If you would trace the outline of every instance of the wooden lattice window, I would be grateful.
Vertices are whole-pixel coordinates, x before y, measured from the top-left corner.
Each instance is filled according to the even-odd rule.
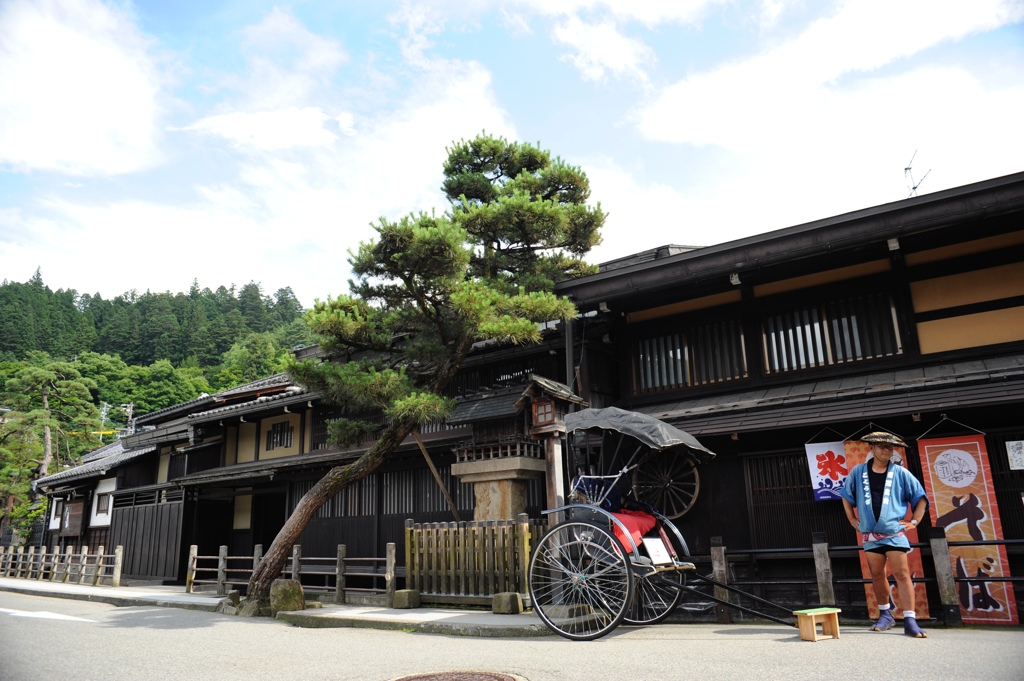
[[[634,352],[635,392],[642,394],[718,383],[748,377],[743,330],[739,320],[730,319],[722,321],[691,325],[669,333],[642,338],[636,342]]]
[[[277,423],[273,424],[267,432],[266,447],[266,451],[271,451],[279,447],[284,448],[288,448],[292,447],[293,441],[294,428],[291,423],[287,421]]]
[[[895,307],[890,297],[886,293],[877,292],[780,310],[763,316],[761,322],[765,373],[769,375],[880,358],[903,354],[903,348]]]

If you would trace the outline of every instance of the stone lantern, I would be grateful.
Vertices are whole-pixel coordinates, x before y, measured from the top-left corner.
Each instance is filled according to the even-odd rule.
[[[550,509],[563,503],[561,437],[565,433],[564,416],[575,405],[582,409],[589,406],[565,385],[536,375],[530,375],[525,384],[480,391],[460,400],[448,422],[450,426],[471,425],[472,439],[455,447],[456,460],[451,473],[465,483],[473,483],[475,496],[474,521],[512,519],[526,510],[526,489],[528,480],[547,476],[547,504]]]

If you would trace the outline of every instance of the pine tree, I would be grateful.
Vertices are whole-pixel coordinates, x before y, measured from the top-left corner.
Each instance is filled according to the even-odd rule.
[[[250,598],[266,599],[272,580],[279,574],[294,543],[319,508],[348,485],[372,473],[420,423],[448,415],[454,403],[443,395],[476,340],[491,339],[514,345],[540,341],[539,323],[569,317],[575,312],[571,302],[559,299],[540,283],[566,276],[583,266],[579,258],[598,239],[597,230],[604,217],[599,208],[589,208],[572,201],[590,196],[583,172],[563,173],[559,193],[524,190],[550,166],[548,153],[484,136],[452,148],[444,172],[461,176],[463,183],[445,183],[462,197],[452,214],[441,217],[423,214],[392,221],[383,218],[374,225],[376,239],[362,244],[348,259],[357,280],[350,282],[350,293],[316,303],[306,320],[334,362],[292,362],[289,370],[298,381],[350,415],[370,409],[384,411],[384,427],[344,417],[330,424],[330,442],[342,447],[375,430],[375,444],[354,462],[332,468],[299,502],[248,582]],[[481,210],[501,203],[499,216],[510,201],[534,214],[546,216],[544,228],[527,227],[525,222],[486,226]],[[495,166],[490,157],[503,149],[515,152],[509,162]],[[567,266],[565,273],[556,272],[559,263]],[[468,189],[478,190],[470,200]]]

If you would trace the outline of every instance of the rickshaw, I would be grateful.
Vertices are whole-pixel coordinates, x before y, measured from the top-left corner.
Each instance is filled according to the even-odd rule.
[[[733,591],[775,607],[781,607],[697,573],[683,535],[658,506],[668,506],[678,517],[691,507],[700,487],[696,467],[716,456],[687,433],[650,416],[615,408],[581,410],[565,416],[567,436],[566,459],[574,474],[564,506],[543,511],[554,519],[562,518],[538,541],[531,559],[528,579],[532,608],[552,631],[570,640],[593,640],[608,634],[621,624],[648,625],[663,621],[678,607],[687,591],[726,606],[793,626],[793,623],[716,598],[687,584],[688,577]]]

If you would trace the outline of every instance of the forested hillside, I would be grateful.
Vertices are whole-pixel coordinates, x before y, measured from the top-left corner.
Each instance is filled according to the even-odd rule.
[[[74,290],[50,290],[38,272],[27,283],[5,282],[0,286],[0,360],[18,360],[31,351],[43,351],[56,358],[69,358],[86,351],[119,356],[128,365],[149,365],[164,358],[179,367],[182,363],[203,368],[205,373],[218,368],[224,361],[224,353],[251,334],[268,333],[281,350],[306,339],[301,306],[289,287],[280,289],[272,296],[264,295],[258,283],[250,282],[236,291],[235,287],[201,288],[196,282],[187,293],[139,293],[133,290],[108,300],[99,295],[81,294]]]
[[[130,291],[110,299],[69,290],[50,290],[38,272],[26,283],[4,281],[0,287],[0,526],[26,528],[42,510],[29,488],[31,480],[76,462],[83,454],[113,440],[118,430],[127,425],[129,414],[140,415],[281,371],[289,349],[310,342],[301,306],[289,287],[278,290],[273,296],[264,295],[258,283],[251,282],[240,288],[220,286],[215,291],[195,283],[187,293]]]

